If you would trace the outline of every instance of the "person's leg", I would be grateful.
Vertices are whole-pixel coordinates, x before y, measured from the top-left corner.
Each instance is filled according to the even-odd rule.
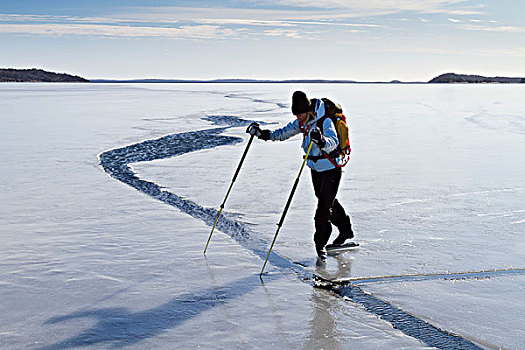
[[[311,174],[312,182],[314,190],[314,193],[317,198],[319,198],[320,189],[321,185],[321,173],[311,170]]]
[[[318,252],[324,248],[328,241],[332,231],[330,219],[332,206],[333,206],[341,177],[341,168],[336,168],[331,170],[323,172],[318,172],[312,171],[312,179],[314,186],[314,191],[318,200],[317,207],[314,219],[315,221],[315,228],[314,241]]]
[[[345,240],[350,239],[354,237],[354,235],[350,218],[345,212],[344,209],[336,198],[332,207],[330,221],[338,228],[339,232],[338,237],[334,240],[333,244],[343,244]]]

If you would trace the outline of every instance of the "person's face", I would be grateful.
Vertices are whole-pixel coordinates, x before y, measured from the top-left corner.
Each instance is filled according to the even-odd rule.
[[[302,125],[303,124],[307,121],[308,115],[308,113],[300,113],[302,114],[297,114],[296,117]]]

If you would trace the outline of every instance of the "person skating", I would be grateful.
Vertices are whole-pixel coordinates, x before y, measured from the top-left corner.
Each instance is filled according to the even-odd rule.
[[[247,132],[265,141],[282,141],[298,134],[303,134],[302,148],[306,152],[312,140],[314,142],[306,163],[311,170],[311,176],[315,195],[318,201],[314,218],[315,226],[314,240],[318,256],[322,259],[326,259],[326,252],[325,247],[329,240],[332,230],[332,224],[338,228],[339,234],[332,244],[343,244],[346,240],[354,237],[351,221],[349,216],[336,198],[342,172],[340,165],[343,160],[336,158],[332,160],[327,158],[324,154],[329,154],[338,147],[339,142],[335,127],[331,119],[325,116],[325,105],[322,99],[308,99],[305,93],[301,91],[294,91],[292,98],[292,112],[297,118],[282,128],[272,131],[267,129],[262,130],[257,123],[253,123],[248,127]]]

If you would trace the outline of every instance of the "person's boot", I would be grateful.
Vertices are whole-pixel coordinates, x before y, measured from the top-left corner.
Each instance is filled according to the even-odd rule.
[[[318,257],[318,261],[322,261],[322,262],[326,261],[327,255],[327,253],[324,247],[325,246],[320,246],[316,244],[316,252]]]
[[[318,257],[318,261],[325,262],[327,258],[327,253],[325,249],[324,248],[322,249],[316,249],[316,250]]]
[[[345,220],[345,224],[341,227],[340,232],[336,239],[332,243],[335,244],[339,245],[343,244],[346,240],[351,239],[355,236],[353,232],[352,227],[349,216],[346,216]]]

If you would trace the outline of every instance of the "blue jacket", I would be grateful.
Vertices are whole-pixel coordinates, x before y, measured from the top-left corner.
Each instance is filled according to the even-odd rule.
[[[282,141],[301,133],[303,134],[302,148],[306,154],[311,140],[309,135],[309,131],[316,127],[319,120],[321,118],[325,115],[325,110],[323,101],[318,98],[314,110],[315,118],[301,128],[299,121],[297,119],[291,122],[282,128],[272,131],[270,135],[270,140],[275,141]],[[326,143],[321,150],[328,154],[334,150],[335,150],[339,143],[338,137],[333,123],[330,118],[324,118],[323,124],[321,128],[326,141]],[[336,167],[328,159],[325,158],[315,161],[308,158],[307,162],[308,167],[318,172],[326,171]],[[310,153],[311,156],[322,156],[322,152],[318,145],[314,141]],[[340,158],[335,161],[340,164]]]

